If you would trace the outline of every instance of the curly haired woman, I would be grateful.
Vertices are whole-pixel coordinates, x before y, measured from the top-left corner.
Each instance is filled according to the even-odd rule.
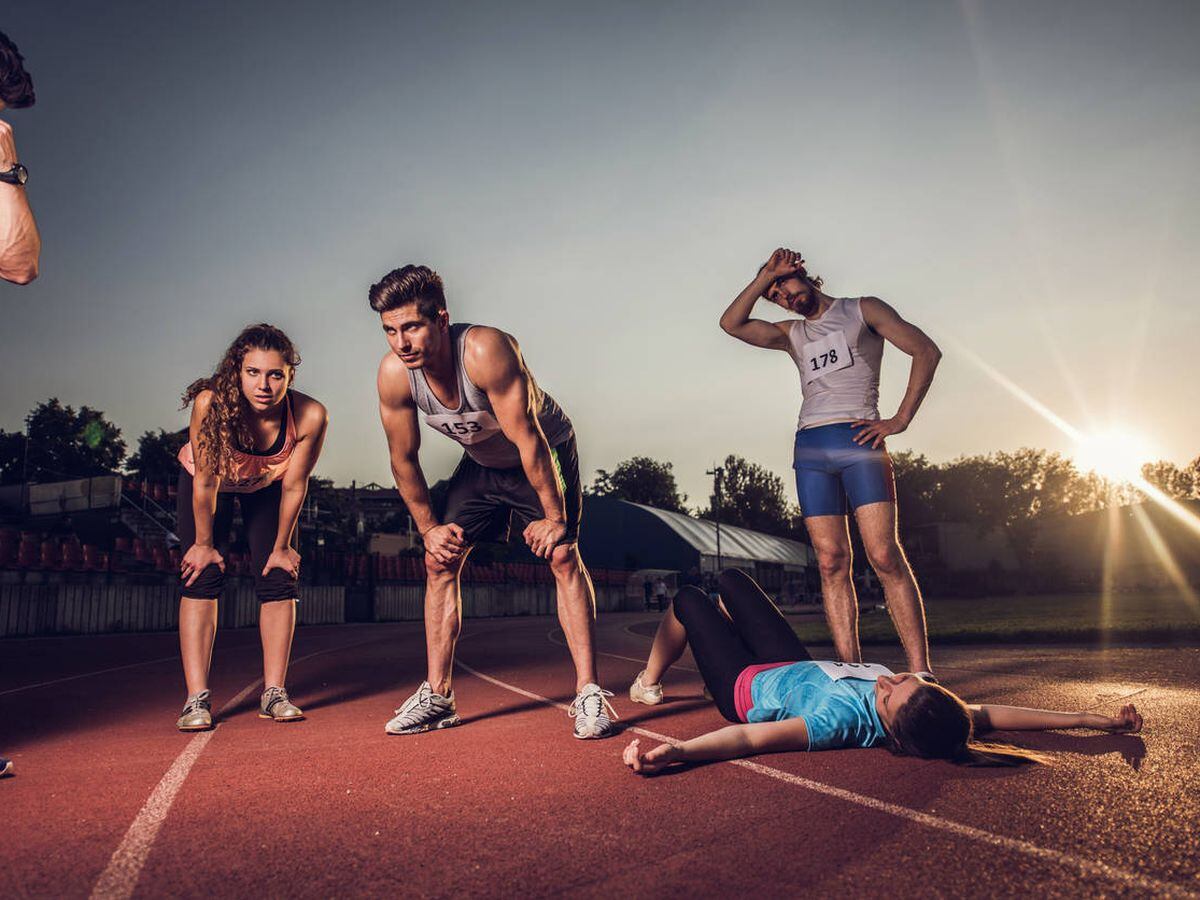
[[[284,687],[295,622],[300,555],[293,546],[295,528],[306,493],[308,480],[320,454],[327,427],[327,412],[322,403],[290,388],[301,358],[284,332],[265,323],[245,328],[228,348],[212,376],[194,381],[183,394],[183,406],[191,405],[190,440],[179,452],[178,531],[185,552],[181,563],[180,642],[188,699],[176,726],[183,732],[213,728],[208,677],[217,623],[217,602],[223,587],[226,553],[230,542],[235,497],[240,508],[260,609],[265,689],[260,701],[260,716],[279,722],[296,722],[305,716],[290,700]]]

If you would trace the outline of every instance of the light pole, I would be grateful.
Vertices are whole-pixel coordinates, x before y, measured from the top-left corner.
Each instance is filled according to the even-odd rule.
[[[718,575],[723,567],[721,550],[720,521],[721,491],[723,472],[723,467],[716,466],[711,470],[707,470],[706,474],[714,476],[714,494],[713,515],[716,531],[717,573]]]

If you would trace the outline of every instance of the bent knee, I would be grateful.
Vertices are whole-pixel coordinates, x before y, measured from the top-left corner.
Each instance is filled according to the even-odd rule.
[[[448,563],[442,563],[430,553],[426,553],[424,558],[426,574],[428,579],[437,580],[453,579],[457,576],[463,564],[463,557],[458,557]]]
[[[559,579],[572,577],[582,573],[584,569],[583,563],[576,544],[563,544],[555,547],[552,552],[549,563],[552,574]]]
[[[677,618],[682,622],[688,617],[690,613],[701,606],[711,606],[711,602],[706,594],[698,588],[692,585],[688,585],[679,590],[671,602],[671,606]]]

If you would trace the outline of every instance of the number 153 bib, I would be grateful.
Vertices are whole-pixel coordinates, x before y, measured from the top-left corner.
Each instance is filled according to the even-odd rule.
[[[500,425],[490,411],[470,411],[465,413],[428,415],[424,417],[427,424],[463,445],[480,443],[501,432]]]

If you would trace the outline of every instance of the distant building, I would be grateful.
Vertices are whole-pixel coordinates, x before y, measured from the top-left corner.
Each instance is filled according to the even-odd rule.
[[[608,569],[673,571],[687,574],[692,568],[711,577],[721,567],[737,566],[744,569],[770,592],[798,598],[819,591],[815,556],[811,547],[799,542],[725,524],[719,528],[720,542],[718,563],[718,528],[712,521],[616,499],[590,496],[585,498],[580,547],[585,561],[589,566]]]

